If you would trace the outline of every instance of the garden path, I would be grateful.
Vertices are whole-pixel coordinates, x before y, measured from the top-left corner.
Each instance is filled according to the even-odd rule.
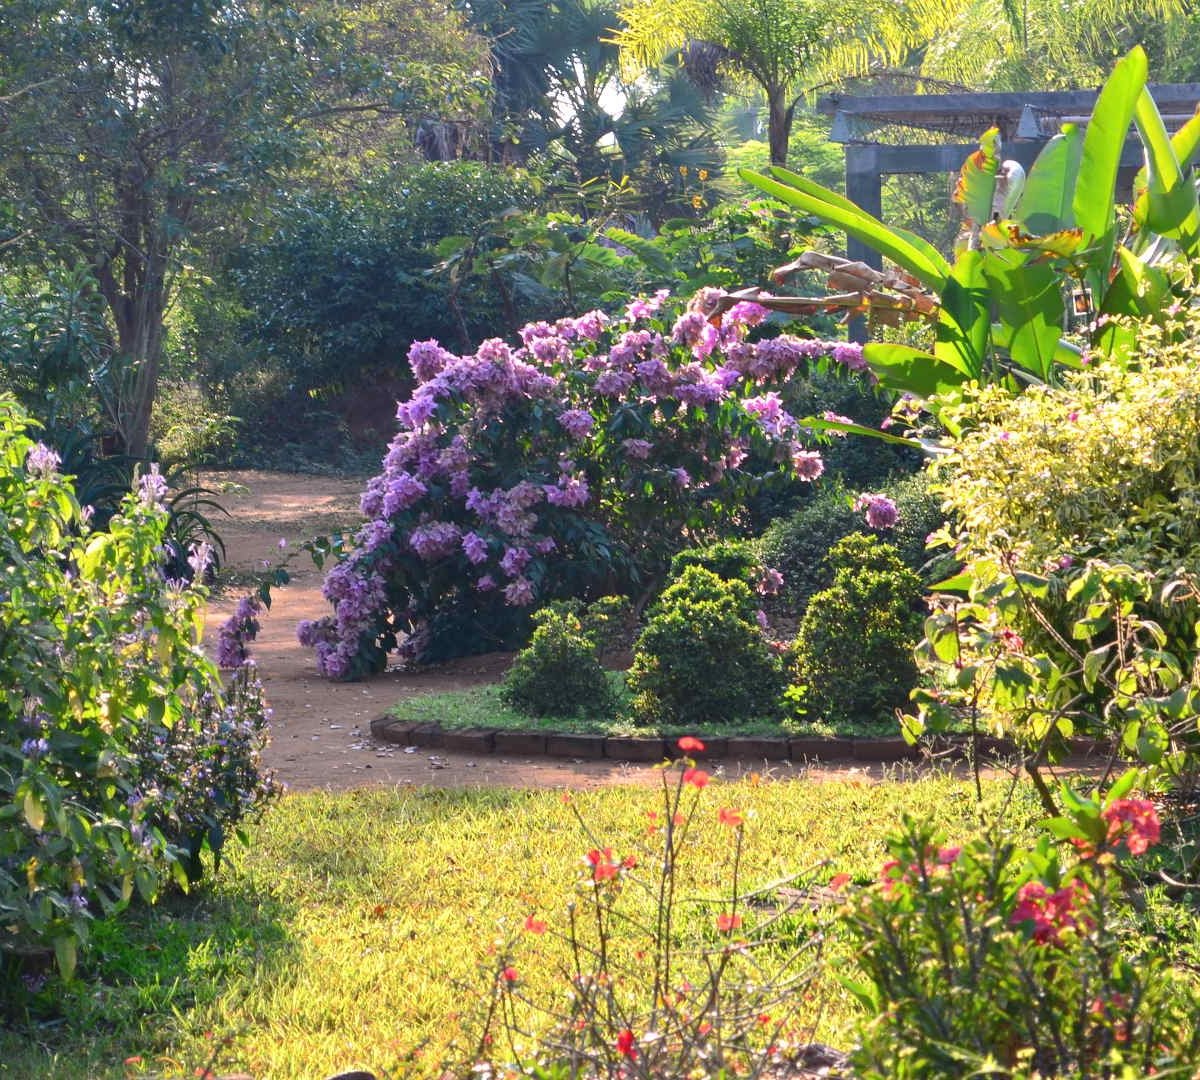
[[[248,583],[249,573],[290,553],[291,584],[274,591],[272,608],[261,617],[262,628],[253,650],[273,713],[272,741],[265,754],[266,762],[293,791],[320,788],[343,790],[367,786],[416,785],[442,787],[484,786],[593,788],[612,784],[657,784],[660,773],[651,766],[542,757],[522,758],[414,750],[373,741],[368,724],[401,698],[430,692],[455,690],[496,681],[509,664],[508,653],[466,658],[415,672],[393,670],[359,683],[333,683],[317,676],[311,651],[300,646],[294,633],[297,623],[329,612],[320,590],[322,575],[298,546],[303,540],[354,524],[359,518],[358,497],[364,483],[347,479],[247,470],[204,474],[200,482],[223,493],[217,497],[230,515],[215,522],[227,548],[227,567]],[[734,776],[757,772],[766,777],[859,777],[865,780],[896,772],[894,768],[861,766],[805,768],[759,762],[726,762],[712,771]],[[234,585],[211,602],[207,617],[206,640],[209,645],[245,590]],[[289,542],[281,553],[279,540]]]

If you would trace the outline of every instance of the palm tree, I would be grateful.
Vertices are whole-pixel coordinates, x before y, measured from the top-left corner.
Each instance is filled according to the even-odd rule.
[[[614,34],[628,78],[675,55],[695,82],[714,93],[726,79],[756,86],[766,96],[771,163],[786,164],[788,141],[796,109],[810,83],[835,76],[865,73],[874,62],[894,63],[906,57],[912,48],[922,43],[920,28],[928,23],[923,9],[938,0],[862,0],[851,3],[846,0],[629,0],[619,9],[623,25]]]

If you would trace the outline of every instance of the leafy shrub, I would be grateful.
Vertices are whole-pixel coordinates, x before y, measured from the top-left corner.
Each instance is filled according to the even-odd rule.
[[[812,596],[795,640],[794,683],[787,695],[799,715],[835,724],[885,721],[894,709],[906,703],[918,676],[913,650],[920,637],[922,585],[919,578],[901,562],[896,548],[859,532],[836,543],[825,558],[834,575],[831,587]]]
[[[697,566],[707,570],[724,580],[738,580],[754,588],[761,576],[761,564],[754,545],[746,541],[726,540],[702,547],[687,548],[673,555],[670,566],[669,579],[675,581],[681,578],[688,567]]]
[[[521,630],[514,613],[540,599],[625,592],[661,574],[684,540],[708,539],[722,526],[737,525],[747,494],[792,475],[813,480],[822,472],[821,455],[798,442],[804,433],[787,407],[788,376],[821,355],[853,367],[862,353],[856,345],[787,338],[749,344],[745,333],[766,314],[758,305],[743,305],[727,313],[719,329],[694,310],[670,319],[659,296],[633,301],[622,319],[600,313],[524,327],[520,349],[497,340],[486,341],[473,356],[457,357],[434,342],[417,343],[409,356],[421,384],[396,412],[402,427],[361,501],[369,521],[325,581],[324,594],[336,607],[333,615],[301,627],[302,640],[316,649],[319,668],[327,677],[355,677],[380,666],[403,634],[408,655],[424,660],[481,640],[497,648],[506,638],[495,629]]]
[[[607,598],[586,609],[579,601],[566,601],[548,605],[532,617],[536,627],[529,645],[517,655],[502,684],[501,699],[513,708],[533,716],[564,716],[605,714],[614,708],[613,693],[600,660],[600,651],[605,641],[604,626],[619,610],[620,598]]]
[[[787,518],[775,521],[762,537],[761,550],[763,561],[778,569],[783,575],[782,597],[803,612],[814,594],[828,588],[833,582],[833,566],[825,557],[839,540],[863,529],[863,515],[855,509],[855,501],[842,483],[837,479],[819,488],[807,505]],[[886,535],[907,568],[920,573],[932,557],[926,550],[926,538],[942,526],[945,519],[938,496],[931,490],[928,474],[923,472],[893,480],[881,489],[895,504],[900,517]]]
[[[647,721],[710,726],[777,713],[783,684],[783,664],[770,648],[756,622],[756,602],[749,586],[739,580],[724,580],[700,566],[689,566],[657,601],[636,644],[628,681],[637,715]]]
[[[154,471],[125,499],[103,533],[93,532],[52,450],[25,437],[26,417],[10,401],[0,399],[0,601],[5,614],[0,650],[0,810],[6,822],[0,833],[0,954],[53,946],[63,975],[69,977],[94,912],[121,910],[135,892],[150,901],[172,877],[184,885],[199,872],[202,851],[219,855],[227,836],[274,791],[256,757],[265,738],[266,716],[251,668],[243,672],[227,693],[198,641],[205,592],[164,578],[159,558],[167,519],[165,481]]]
[[[1080,731],[1121,740],[1124,750],[1154,764],[1196,745],[1195,692],[1190,675],[1197,662],[1196,627],[1200,617],[1193,569],[1200,554],[1200,462],[1194,450],[1200,435],[1200,376],[1193,359],[1200,321],[1186,310],[1183,316],[1140,329],[1136,364],[1104,363],[1072,375],[1059,387],[1033,387],[1018,397],[994,387],[970,394],[953,409],[963,433],[937,468],[939,490],[954,512],[956,526],[946,538],[967,561],[958,593],[938,604],[920,653],[944,691],[921,699],[916,729],[937,730],[962,709],[976,710],[985,724],[1034,748],[1060,752],[1068,737]]]
[[[1074,795],[1075,814],[1052,822],[1058,835],[1072,835],[1079,847],[1054,846],[1046,837],[1031,851],[1000,838],[951,846],[927,827],[908,821],[891,842],[878,884],[851,903],[848,918],[866,981],[855,988],[869,1015],[853,1057],[854,1075],[870,1080],[970,1075],[1118,1077],[1191,1072],[1200,1049],[1195,1022],[1193,977],[1171,967],[1155,937],[1128,934],[1132,913],[1126,891],[1130,875],[1124,866],[1158,839],[1159,826],[1152,803],[1113,791],[1103,805]]]

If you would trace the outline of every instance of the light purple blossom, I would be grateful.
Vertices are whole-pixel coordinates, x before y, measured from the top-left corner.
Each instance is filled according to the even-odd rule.
[[[571,508],[583,506],[589,501],[590,493],[586,478],[563,473],[559,478],[557,485],[545,485],[544,490],[547,502],[554,506]]]
[[[798,479],[809,482],[814,481],[823,474],[825,466],[822,458],[819,452],[801,449],[794,446],[791,457],[793,468]]]
[[[421,559],[428,562],[443,558],[450,554],[459,546],[461,531],[458,526],[450,522],[430,522],[418,526],[409,534],[408,543]]]
[[[469,562],[476,565],[486,561],[488,554],[488,546],[486,541],[475,532],[469,532],[462,537],[462,548]]]
[[[31,738],[23,741],[21,751],[23,755],[33,761],[37,761],[50,751],[50,743],[44,738]]]
[[[532,558],[531,552],[524,548],[516,548],[508,547],[500,561],[501,568],[507,576],[515,578],[520,576]]]
[[[648,459],[653,449],[653,444],[648,440],[637,438],[628,438],[622,441],[622,447],[626,455],[633,459],[640,460]]]
[[[402,472],[389,478],[380,506],[383,516],[390,517],[411,507],[428,493],[428,486],[408,472]]]
[[[213,561],[214,553],[212,546],[206,540],[199,543],[191,545],[187,561],[193,573],[193,580],[203,581],[205,575]]]
[[[697,311],[687,311],[677,320],[672,328],[671,339],[674,343],[692,347],[701,341],[705,326],[710,326],[703,314]]]
[[[660,310],[663,302],[669,294],[669,290],[661,290],[656,292],[653,298],[637,298],[628,305],[626,311],[627,321],[634,322],[640,319],[652,317]]]
[[[476,589],[481,592],[493,591],[497,586],[493,576],[489,574],[480,576],[476,583]]]
[[[545,537],[538,540],[534,545],[535,549],[539,554],[546,555],[553,553],[557,548],[557,541],[552,537]]]
[[[151,464],[150,470],[142,475],[139,480],[139,499],[144,505],[163,509],[169,487],[166,478],[160,474],[158,463]]]
[[[865,519],[868,525],[872,528],[881,530],[891,528],[896,524],[899,518],[899,514],[895,503],[885,495],[872,493],[864,493],[858,497],[855,503],[855,509],[865,511]]]
[[[216,659],[219,667],[226,669],[237,669],[249,660],[248,644],[255,640],[260,629],[260,624],[257,617],[261,610],[261,602],[257,596],[249,593],[240,599],[234,612],[218,630],[217,654]]]
[[[25,464],[26,469],[31,475],[48,478],[55,474],[61,466],[61,458],[54,450],[39,441],[28,453]]]
[[[581,338],[593,342],[599,340],[609,322],[608,317],[603,311],[593,310],[577,318],[574,322],[575,333]]]
[[[757,591],[761,595],[777,595],[784,585],[784,578],[781,572],[773,568],[765,567],[756,584]]]
[[[559,423],[573,439],[582,440],[589,435],[594,425],[595,421],[591,413],[583,409],[572,409],[560,413],[557,419]]]
[[[691,477],[686,468],[678,467],[671,470],[670,474],[673,480],[678,487],[685,489],[691,485]]]
[[[739,301],[723,317],[723,322],[733,323],[750,327],[757,326],[769,316],[769,310],[763,306],[751,301]]]
[[[435,340],[431,339],[426,341],[412,343],[408,352],[408,360],[414,375],[419,382],[427,382],[439,374],[454,357]]]
[[[515,606],[529,606],[535,598],[535,592],[532,584],[527,578],[519,577],[510,583],[504,590],[505,601],[509,604]]]
[[[760,629],[764,632],[768,630],[770,625],[768,617],[765,611],[761,609],[758,609],[755,614],[756,621]]]
[[[632,373],[624,371],[613,371],[609,370],[602,373],[598,376],[594,385],[595,392],[603,396],[623,396],[628,392],[634,381],[634,377]]]

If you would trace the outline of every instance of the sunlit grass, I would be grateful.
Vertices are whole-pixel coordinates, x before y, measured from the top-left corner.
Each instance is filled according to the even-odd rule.
[[[487,988],[488,948],[496,938],[513,938],[531,911],[550,924],[550,933],[520,940],[516,956],[526,993],[550,994],[553,960],[566,947],[556,933],[578,885],[582,857],[595,841],[627,854],[646,841],[647,812],[659,806],[654,790],[608,789],[569,796],[547,791],[369,791],[292,795],[277,806],[209,892],[98,928],[90,969],[57,1003],[57,1014],[15,1020],[0,1036],[0,1077],[121,1077],[138,1072],[189,1077],[218,1050],[218,1073],[241,1069],[263,1080],[320,1077],[352,1066],[407,1076],[434,1075],[448,1045],[468,1037]],[[736,805],[748,814],[744,869],[746,884],[767,883],[816,866],[820,881],[843,870],[862,882],[872,880],[883,856],[883,840],[903,812],[943,822],[955,837],[971,829],[980,811],[967,785],[943,777],[900,783],[811,781],[711,784],[701,793],[685,871],[690,895],[719,895],[727,873],[731,833],[715,822],[718,807]],[[830,976],[815,989],[825,1007],[819,1034],[828,1041],[846,1043],[854,1008]],[[711,923],[711,912],[697,904],[684,929],[699,937]],[[848,961],[835,943],[826,959],[843,971]],[[987,798],[1000,798],[1004,786],[993,783]],[[586,835],[573,811],[586,820],[593,837]],[[142,1057],[143,1065],[123,1066],[128,1057]]]

